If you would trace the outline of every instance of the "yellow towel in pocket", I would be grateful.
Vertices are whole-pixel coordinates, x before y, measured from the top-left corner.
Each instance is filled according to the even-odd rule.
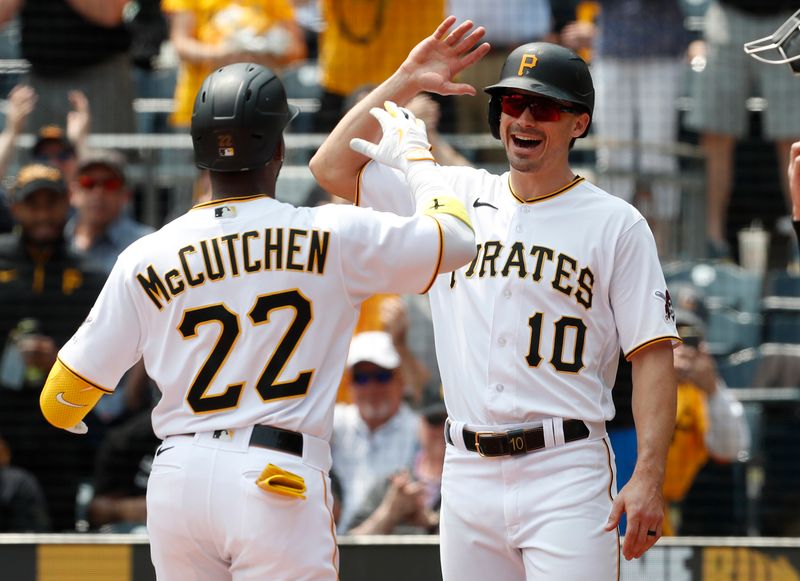
[[[285,470],[273,464],[268,464],[258,477],[255,483],[263,490],[283,495],[302,499],[306,498],[304,494],[307,488],[303,477]]]

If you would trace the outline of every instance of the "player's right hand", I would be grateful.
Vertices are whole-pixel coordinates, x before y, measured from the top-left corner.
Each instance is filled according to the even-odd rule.
[[[434,160],[428,139],[425,124],[406,109],[399,107],[391,101],[386,101],[383,109],[375,107],[370,110],[370,114],[377,119],[384,133],[378,145],[359,138],[352,139],[350,143],[351,149],[381,163],[400,170],[406,172],[411,162],[425,160],[430,161]]]

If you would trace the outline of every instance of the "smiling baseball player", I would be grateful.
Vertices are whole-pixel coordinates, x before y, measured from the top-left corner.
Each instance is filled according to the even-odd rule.
[[[432,161],[423,125],[395,107],[375,113],[385,130],[383,139],[371,151],[376,158],[397,168],[409,179],[418,211],[410,218],[339,205],[299,209],[274,199],[275,183],[284,156],[283,131],[292,115],[280,80],[263,66],[241,63],[219,68],[206,79],[196,100],[191,129],[197,165],[210,170],[213,198],[123,251],[86,322],[61,350],[40,398],[46,419],[59,428],[85,432],[83,417],[139,357],[163,394],[152,414],[154,432],[164,440],[154,460],[147,491],[148,528],[153,562],[160,580],[263,579],[293,581],[338,578],[338,555],[335,542],[329,477],[333,405],[361,302],[376,292],[423,292],[437,274],[461,266],[474,255],[474,236],[465,210]]]
[[[663,513],[662,483],[665,457],[675,417],[676,386],[671,347],[678,340],[672,309],[651,232],[641,214],[625,202],[593,186],[569,168],[568,154],[573,142],[589,131],[595,95],[587,64],[569,49],[546,43],[530,43],[510,52],[498,83],[489,88],[489,129],[505,148],[511,170],[499,176],[475,168],[443,168],[443,174],[467,207],[476,231],[477,253],[471,263],[450,275],[439,276],[430,292],[436,346],[448,411],[447,450],[442,488],[441,551],[444,580],[612,580],[619,575],[618,519],[625,510],[630,521],[623,552],[628,559],[641,556],[660,536]],[[370,153],[361,140],[376,133],[363,112],[389,99],[403,104],[421,90],[446,94],[473,93],[473,88],[450,80],[486,52],[488,45],[476,46],[484,32],[468,21],[454,28],[452,16],[414,48],[400,68],[344,118],[310,162],[312,170],[323,188],[360,204],[407,214],[411,211],[408,188],[393,169],[348,151]],[[612,454],[604,423],[614,415],[611,393],[620,346],[634,367],[634,410],[640,445],[639,460],[632,480],[616,495]]]

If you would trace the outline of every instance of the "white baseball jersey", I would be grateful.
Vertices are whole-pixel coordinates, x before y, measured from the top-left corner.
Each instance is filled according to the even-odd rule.
[[[672,308],[651,232],[641,214],[627,203],[578,178],[560,190],[526,204],[511,191],[508,172],[499,176],[468,167],[447,167],[442,172],[469,211],[479,249],[473,261],[452,274],[439,275],[430,292],[437,353],[449,415],[453,420],[477,426],[519,425],[547,417],[573,418],[600,423],[615,414],[611,397],[620,346],[627,356],[650,344],[664,340],[678,340]],[[371,162],[360,175],[357,204],[407,214],[413,210],[412,199],[401,175],[387,167]]]
[[[329,440],[331,432],[333,406],[361,301],[377,292],[422,292],[432,280],[441,252],[438,229],[427,218],[419,220],[339,205],[300,209],[262,195],[204,203],[129,247],[120,256],[86,322],[58,354],[61,361],[81,377],[105,389],[112,390],[124,372],[142,356],[148,375],[156,382],[163,395],[152,414],[157,437],[268,424]]]

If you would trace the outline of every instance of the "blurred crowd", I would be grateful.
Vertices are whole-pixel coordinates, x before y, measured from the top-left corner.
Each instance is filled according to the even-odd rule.
[[[148,416],[159,394],[142,365],[133,366],[114,393],[91,413],[89,436],[75,436],[47,425],[38,409],[39,392],[61,346],[83,321],[121,250],[164,223],[142,215],[146,182],[142,152],[125,144],[130,134],[186,134],[195,94],[203,78],[218,65],[242,61],[265,64],[284,78],[290,97],[306,105],[291,130],[295,134],[326,134],[355,102],[396,68],[411,48],[448,14],[485,26],[492,51],[460,79],[478,88],[478,97],[419,96],[407,106],[425,123],[438,162],[443,165],[494,164],[501,150],[489,146],[485,86],[495,82],[506,55],[517,45],[540,39],[567,45],[590,62],[598,97],[588,146],[573,151],[577,165],[605,189],[635,204],[649,221],[657,239],[685,343],[674,352],[680,379],[678,414],[665,487],[671,534],[714,535],[796,535],[800,529],[800,468],[795,423],[800,400],[778,395],[762,406],[747,387],[800,388],[798,248],[792,225],[800,216],[800,170],[793,169],[800,141],[800,81],[785,67],[765,66],[744,55],[743,42],[772,34],[796,9],[795,3],[777,0],[505,0],[499,3],[480,0],[112,0],[11,0],[0,3],[0,83],[4,117],[0,146],[0,531],[135,531],[144,529],[146,482],[157,443]],[[332,444],[337,527],[340,534],[437,533],[445,418],[427,297],[382,295],[365,302],[339,390]],[[630,371],[622,360],[614,392],[618,414],[609,427],[617,457],[618,488],[629,478],[636,452],[630,401]],[[288,196],[309,205],[340,202],[317,186]],[[198,171],[190,198],[195,204],[208,195],[207,177]],[[140,104],[148,100],[170,103],[166,109],[150,110]],[[192,205],[176,201],[169,210],[173,217]],[[701,241],[690,253],[685,243],[691,235]],[[175,163],[165,152],[158,163]]]

